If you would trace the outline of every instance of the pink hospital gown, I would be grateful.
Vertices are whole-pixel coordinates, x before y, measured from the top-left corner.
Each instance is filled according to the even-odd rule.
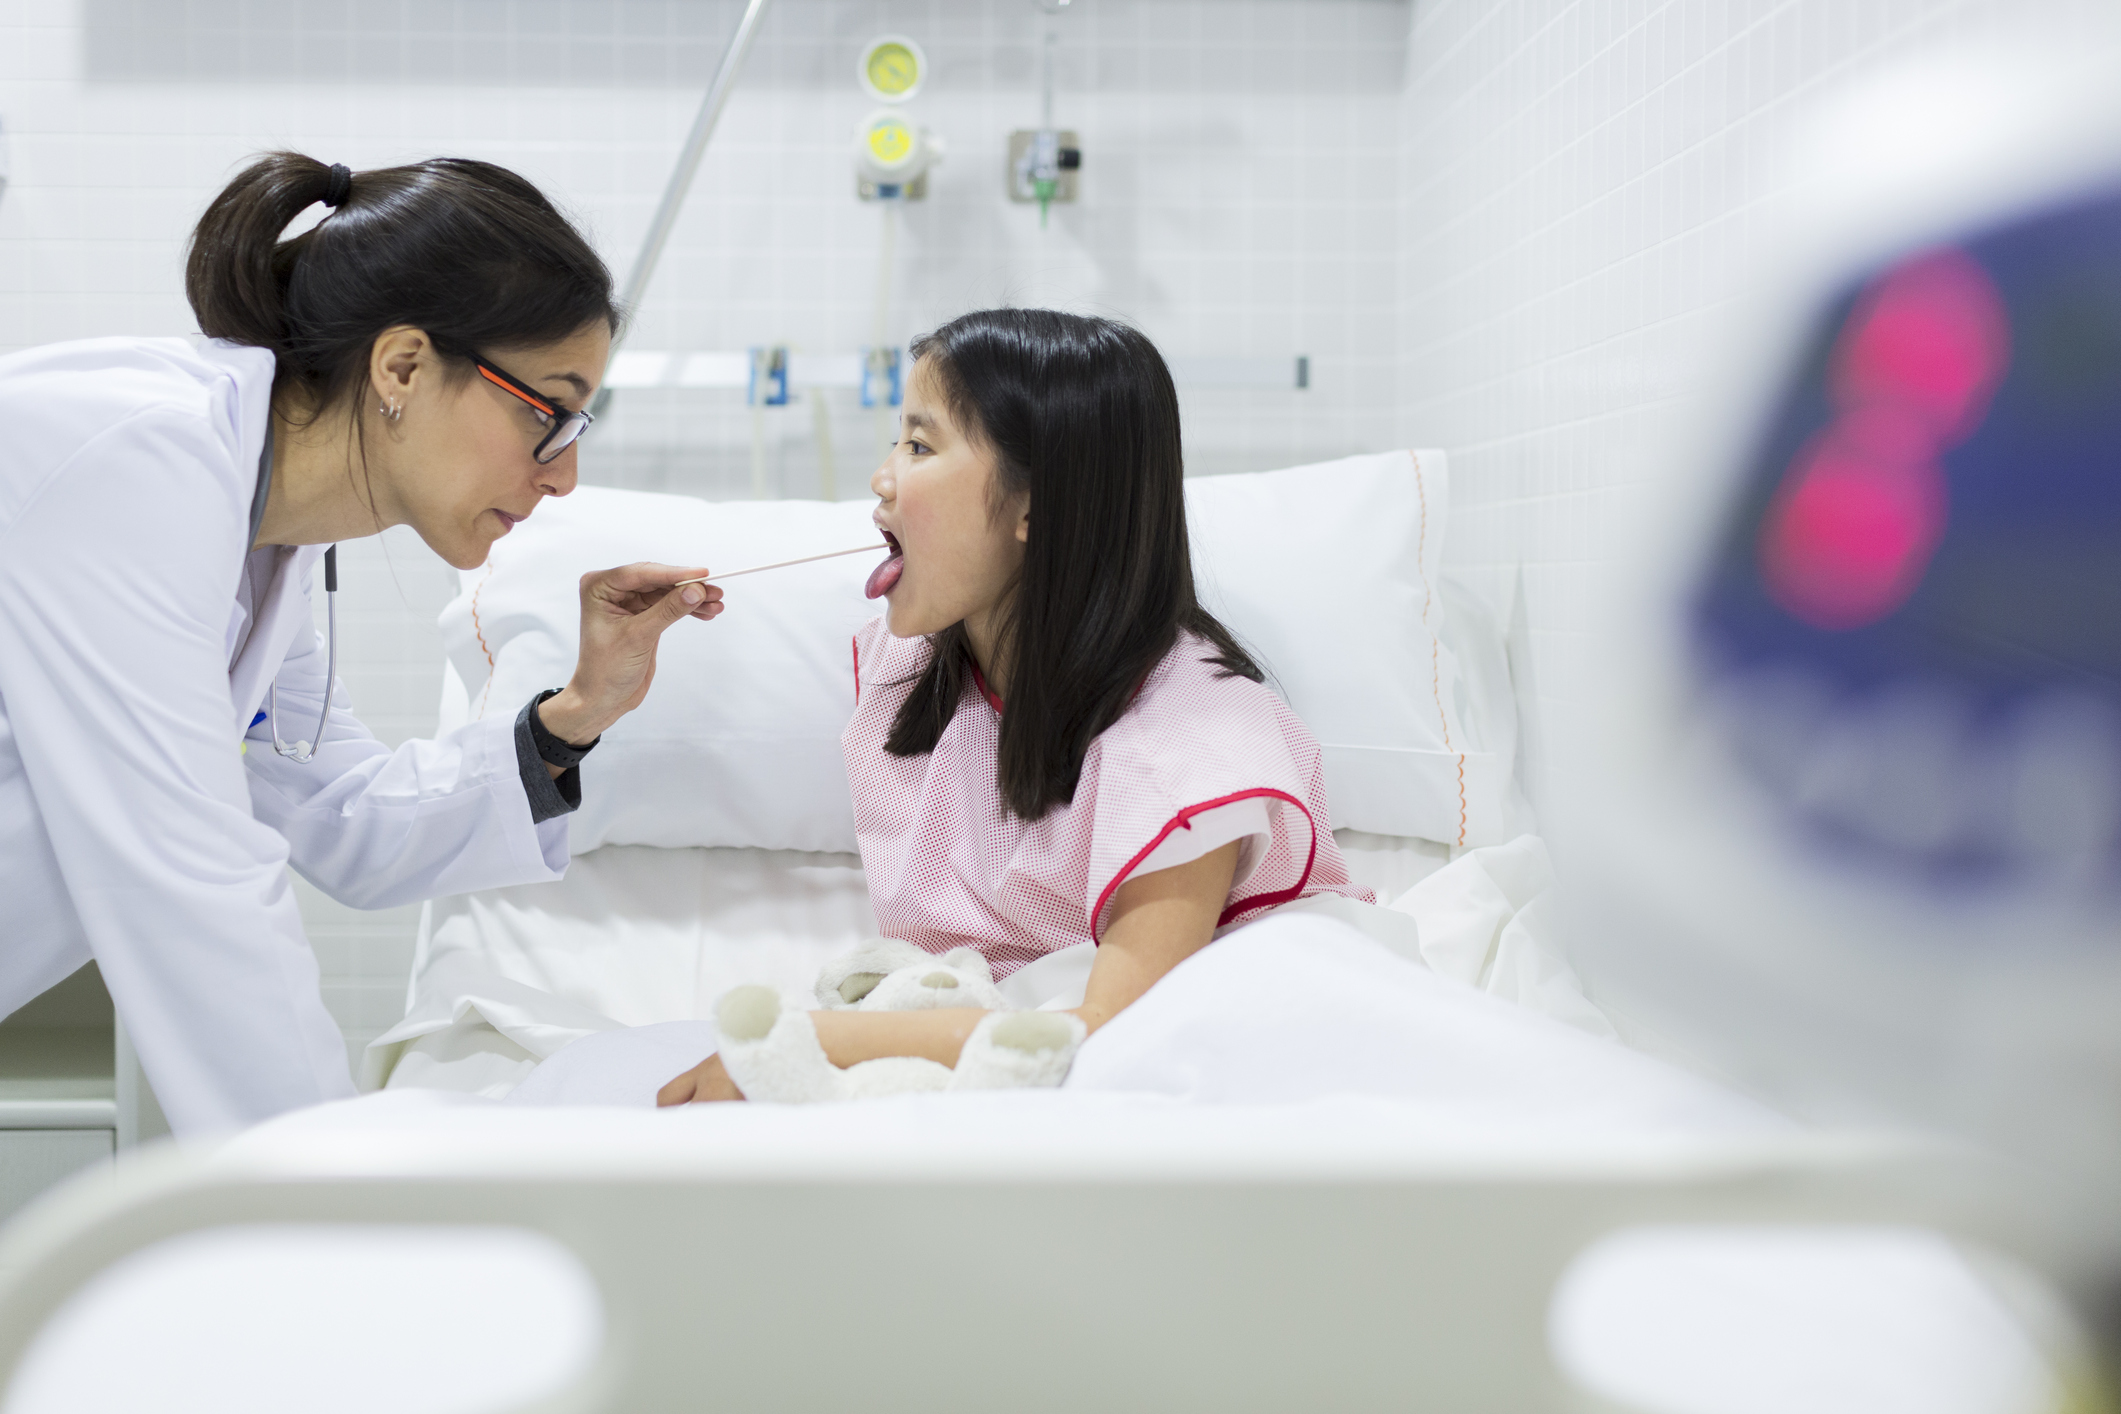
[[[883,749],[893,721],[930,651],[926,639],[895,639],[880,616],[854,637],[857,711],[842,736],[863,863],[881,932],[936,953],[968,944],[986,955],[998,980],[1040,956],[1099,938],[1116,891],[1130,877],[1184,864],[1236,839],[1243,841],[1232,891],[1219,925],[1230,926],[1281,903],[1326,892],[1374,902],[1371,891],[1353,885],[1330,829],[1319,747],[1305,725],[1266,686],[1222,673],[1207,642],[1187,633],[1149,675],[1128,710],[1090,744],[1073,801],[1030,823],[1005,808],[996,783],[1001,704],[974,675],[956,712],[929,755],[897,758]]]

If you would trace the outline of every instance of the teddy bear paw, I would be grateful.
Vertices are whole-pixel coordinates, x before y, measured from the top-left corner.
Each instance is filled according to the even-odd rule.
[[[1047,1088],[1058,1086],[1065,1078],[1074,1057],[1088,1032],[1084,1023],[1071,1013],[1055,1011],[993,1012],[981,1021],[964,1045],[950,1085],[952,1089]]]
[[[723,996],[716,1010],[723,1065],[746,1100],[787,1103],[813,1103],[843,1098],[847,1089],[845,1073],[832,1065],[818,1040],[814,1024],[807,1010],[785,1007],[774,989],[754,985],[735,988]]]

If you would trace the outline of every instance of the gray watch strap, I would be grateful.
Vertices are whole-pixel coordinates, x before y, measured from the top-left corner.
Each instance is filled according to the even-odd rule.
[[[533,698],[520,712],[515,723],[514,737],[521,778],[534,823],[541,823],[578,810],[581,802],[580,767],[570,767],[554,778],[541,754],[534,733],[534,709],[541,698]]]

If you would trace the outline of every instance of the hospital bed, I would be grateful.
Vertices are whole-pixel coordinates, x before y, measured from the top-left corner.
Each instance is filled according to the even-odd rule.
[[[741,981],[802,990],[818,963],[871,930],[837,770],[836,727],[852,694],[843,646],[864,564],[824,563],[732,599],[733,612],[665,658],[650,704],[600,748],[598,780],[632,783],[585,799],[565,881],[437,902],[425,917],[405,1022],[370,1050],[365,1098],[282,1119],[213,1149],[149,1152],[51,1196],[0,1241],[0,1368],[11,1376],[6,1411],[134,1407],[623,1410],[699,1408],[1735,1409],[1809,1386],[1808,1408],[2036,1410],[2059,1397],[2038,1303],[1920,1225],[2007,1250],[1971,1156],[1909,1137],[1809,1133],[1659,1061],[1568,969],[1516,765],[1516,710],[1499,618],[1440,572],[1449,499],[1445,459],[1419,451],[1190,485],[1205,597],[1262,655],[1323,742],[1340,833],[1357,876],[1403,907],[1346,919],[1298,910],[1227,937],[1096,1038],[1063,1091],[899,1099],[836,1107],[558,1108],[506,1102],[543,1058],[618,1026],[687,1026]],[[518,530],[445,613],[444,719],[509,707],[571,658],[572,566],[634,558],[752,564],[843,534],[864,506],[722,505],[585,489]],[[1271,1024],[1317,1064],[1301,1083],[1245,1070],[1245,1029]],[[1290,955],[1320,958],[1312,991],[1269,1015],[1229,1004],[1271,993]],[[1228,1062],[1176,1082],[1162,1066],[1179,1034]],[[1333,990],[1391,974],[1363,1011],[1342,1013]],[[1842,1238],[1773,1236],[1826,1223]],[[97,1359],[120,1331],[131,1360]]]

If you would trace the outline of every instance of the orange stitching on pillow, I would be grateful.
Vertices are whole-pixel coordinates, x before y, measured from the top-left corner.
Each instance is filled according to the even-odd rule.
[[[489,557],[486,567],[486,573],[475,588],[471,603],[471,613],[476,637],[489,665],[489,676],[483,690],[477,714],[478,719],[483,720],[497,667],[493,653],[484,636],[478,610],[479,598],[485,584],[495,569]]]
[[[1415,472],[1420,513],[1417,550],[1417,572],[1422,576],[1424,593],[1423,625],[1431,632],[1432,660],[1432,691],[1438,711],[1440,725],[1446,750],[1452,750],[1447,717],[1442,706],[1440,692],[1440,642],[1429,622],[1432,590],[1425,563],[1427,510],[1424,478],[1417,453],[1409,448],[1408,454]],[[1457,763],[1460,829],[1456,845],[1464,847],[1468,829],[1468,801],[1465,783],[1465,756],[1457,752]]]

